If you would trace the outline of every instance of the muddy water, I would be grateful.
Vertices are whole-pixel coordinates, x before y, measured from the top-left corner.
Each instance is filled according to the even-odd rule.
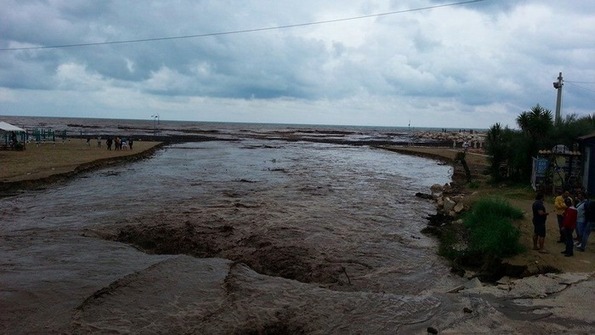
[[[362,147],[352,147],[323,144],[245,140],[234,142],[186,143],[167,147],[150,159],[130,165],[100,170],[51,188],[0,200],[0,248],[1,322],[7,330],[20,328],[32,331],[59,330],[70,321],[70,312],[96,291],[121,277],[172,257],[166,254],[184,253],[200,257],[219,257],[242,262],[261,274],[292,279],[338,291],[357,291],[414,295],[451,286],[458,280],[449,276],[447,266],[435,254],[435,242],[420,233],[427,215],[436,212],[432,202],[414,197],[415,192],[426,192],[433,183],[443,184],[449,181],[451,167],[439,165],[434,161]]]

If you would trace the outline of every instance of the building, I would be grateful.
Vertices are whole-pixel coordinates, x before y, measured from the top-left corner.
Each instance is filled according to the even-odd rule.
[[[578,138],[579,146],[580,150],[582,153],[583,174],[582,179],[582,185],[589,195],[595,195],[595,133],[591,133],[591,134],[584,136]]]

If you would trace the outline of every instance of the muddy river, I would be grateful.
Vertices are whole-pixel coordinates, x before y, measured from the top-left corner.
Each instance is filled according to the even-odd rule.
[[[411,322],[423,311],[430,317],[437,305],[445,311],[445,302],[429,296],[430,292],[443,291],[460,283],[461,279],[451,275],[445,262],[436,255],[436,241],[420,233],[435,208],[431,201],[414,197],[415,192],[429,192],[430,185],[448,183],[452,168],[430,160],[369,148],[298,142],[242,140],[176,144],[166,147],[149,159],[131,164],[94,171],[64,183],[0,200],[0,242],[1,326],[6,333],[130,332],[143,323],[139,317],[172,313],[163,304],[186,299],[183,310],[195,314],[166,317],[147,333],[163,330],[231,332],[274,330],[311,332],[319,328],[304,314],[303,321],[290,323],[287,316],[276,316],[284,322],[253,321],[267,318],[259,308],[242,306],[241,311],[253,310],[256,316],[231,316],[224,313],[206,323],[203,319],[228,303],[227,314],[237,308],[231,302],[202,305],[213,294],[188,284],[229,288],[250,287],[270,293],[295,291],[291,299],[254,297],[245,292],[240,295],[252,303],[265,298],[262,304],[271,308],[277,304],[303,307],[328,298],[333,301],[317,306],[321,311],[364,308],[359,317],[371,320],[368,309],[389,311],[405,304],[412,311],[383,322],[389,331]],[[371,297],[387,297],[382,306],[366,306],[359,299]],[[131,297],[128,291],[110,303],[99,300],[120,295],[115,292],[132,286],[139,296]],[[152,306],[152,314],[143,308],[143,300]],[[245,320],[236,324],[225,318]],[[244,286],[237,283],[238,278],[244,278]],[[229,277],[233,268],[237,278]],[[289,311],[287,306],[275,312]]]

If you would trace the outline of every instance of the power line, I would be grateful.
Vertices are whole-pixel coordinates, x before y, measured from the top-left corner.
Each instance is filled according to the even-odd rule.
[[[595,84],[595,82],[591,81],[571,81],[565,80],[566,83],[574,83],[589,84]]]
[[[577,84],[575,83],[579,83],[581,82],[569,81],[565,81],[565,83],[569,83],[570,84],[574,87],[581,89],[585,91],[589,91],[590,92],[595,93],[595,90],[587,88]],[[595,82],[590,82],[593,84],[595,84]],[[590,83],[588,82],[583,82],[586,83]]]
[[[318,25],[341,22],[356,20],[407,13],[411,12],[422,11],[439,8],[466,5],[485,1],[487,0],[470,0],[452,3],[422,7],[411,9],[372,14],[346,18],[333,19],[320,21],[287,25],[249,29],[210,33],[177,36],[148,38],[144,39],[139,39],[115,41],[97,42],[57,45],[47,46],[22,47],[12,48],[0,48],[0,51],[35,50],[44,49],[71,48],[103,45],[124,44],[147,42],[182,39],[199,38],[225,35],[240,34],[265,31],[285,29],[308,26]]]

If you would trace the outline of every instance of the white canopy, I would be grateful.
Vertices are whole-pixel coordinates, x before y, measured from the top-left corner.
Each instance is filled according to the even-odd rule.
[[[3,121],[0,121],[0,131],[4,131],[11,132],[13,131],[18,132],[26,132],[26,130]]]

